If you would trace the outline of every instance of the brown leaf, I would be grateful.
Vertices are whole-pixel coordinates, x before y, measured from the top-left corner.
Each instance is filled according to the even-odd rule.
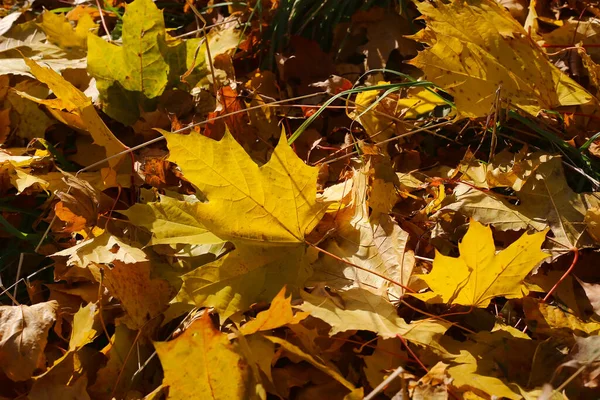
[[[6,375],[13,381],[23,381],[29,379],[37,369],[43,368],[45,359],[44,352],[47,343],[49,330],[56,320],[56,312],[58,304],[55,300],[30,306],[23,305],[15,306],[0,306],[0,366]]]

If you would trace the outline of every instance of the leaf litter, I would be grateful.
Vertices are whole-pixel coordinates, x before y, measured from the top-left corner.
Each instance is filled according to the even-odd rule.
[[[593,2],[496,2],[491,0],[387,2],[320,7],[313,1],[226,3],[135,0],[130,3],[108,1],[49,10],[34,2],[12,2],[0,10],[0,281],[1,398],[153,399],[202,398],[224,399],[545,398],[595,398],[600,380],[598,364],[600,211],[598,143],[598,13]]]

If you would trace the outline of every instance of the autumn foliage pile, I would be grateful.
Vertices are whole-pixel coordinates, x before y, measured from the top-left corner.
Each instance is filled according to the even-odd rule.
[[[253,0],[245,2],[118,0],[67,3],[34,0],[5,3],[0,11],[0,327],[0,399],[499,399],[595,399],[600,389],[600,133],[600,10],[593,1],[462,0],[339,2]]]

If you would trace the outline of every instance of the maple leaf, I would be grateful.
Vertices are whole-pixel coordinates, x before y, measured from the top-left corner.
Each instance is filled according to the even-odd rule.
[[[315,251],[304,246],[247,246],[238,246],[235,250],[218,260],[202,266],[182,276],[183,285],[174,300],[199,306],[214,307],[223,321],[233,314],[241,310],[245,310],[255,302],[264,301],[271,301],[281,288],[287,285],[295,293],[312,274],[311,262],[315,257]]]
[[[56,319],[56,312],[59,306],[55,300],[30,306],[23,305],[15,306],[0,306],[0,352],[1,368],[9,379],[16,382],[28,380],[36,369],[44,367],[45,363],[44,351],[48,340],[48,333]]]
[[[364,285],[377,292],[387,289],[393,296],[400,297],[403,293],[403,289],[390,281],[390,279],[403,285],[407,285],[414,266],[414,257],[412,251],[407,250],[408,233],[401,229],[388,214],[397,200],[396,177],[389,164],[386,169],[374,159],[354,169],[352,182],[346,182],[347,186],[352,188],[351,206],[339,211],[339,206],[335,208],[335,221],[337,228],[335,235],[320,247],[339,258],[322,257],[313,265],[315,272],[310,282],[326,282],[328,286],[338,289],[346,289],[351,287]],[[385,179],[384,171],[392,174],[394,179]],[[364,269],[356,269],[355,265]],[[368,271],[374,271],[376,275]]]
[[[93,263],[107,264],[115,261],[119,261],[129,264],[148,260],[143,250],[129,245],[112,235],[106,231],[99,236],[82,242],[74,246],[53,254],[52,257],[68,257],[68,264],[75,265],[80,268],[84,268]]]
[[[87,45],[87,38],[88,32],[96,33],[98,26],[89,14],[84,14],[78,21],[76,28],[73,28],[66,18],[62,15],[46,10],[41,16],[42,21],[38,25],[46,34],[49,41],[65,49],[74,49],[72,48],[86,49]]]
[[[503,296],[509,298],[520,298],[528,294],[528,290],[523,283],[524,279],[539,262],[547,258],[549,254],[542,252],[540,248],[545,239],[547,231],[538,232],[531,234],[524,234],[507,248],[496,255],[491,228],[484,226],[472,218],[467,233],[459,245],[460,256],[456,258],[443,255],[436,251],[432,271],[426,275],[419,275],[428,285],[433,292],[412,295],[430,301],[486,308],[494,297]]]
[[[187,399],[195,397],[210,399],[249,399],[254,398],[252,378],[248,364],[233,344],[227,339],[227,335],[214,328],[208,313],[204,313],[202,317],[196,320],[177,338],[168,342],[153,342],[164,370],[163,385],[169,386],[169,399]]]
[[[514,104],[535,116],[541,109],[550,109],[561,106],[584,104],[592,101],[592,95],[550,63],[543,52],[531,41],[523,27],[495,2],[490,0],[471,0],[447,4],[439,0],[434,3],[420,2],[416,4],[427,23],[427,27],[412,38],[430,46],[410,62],[423,71],[428,79],[453,95],[459,115],[463,117],[480,117],[488,114],[496,99],[496,91],[500,88],[502,97],[508,98]]]
[[[81,119],[82,127],[88,131],[93,137],[95,144],[101,146],[105,149],[107,157],[112,156],[128,148],[118,139],[114,135],[108,128],[97,113],[90,99],[54,70],[40,66],[35,61],[25,58],[25,62],[37,79],[46,84],[54,93],[58,99],[46,100],[39,99],[21,92],[21,96],[48,106],[50,110],[55,109],[66,109],[69,113],[73,113]],[[108,161],[116,178],[116,170],[123,157],[117,157]]]
[[[597,335],[600,331],[600,323],[593,321],[585,322],[576,316],[557,307],[544,303],[532,298],[525,298],[523,304],[523,309],[528,325],[533,332],[538,335],[557,336],[568,338],[572,338],[573,334],[580,335]]]
[[[224,242],[207,229],[201,222],[197,213],[197,204],[185,201],[179,201],[173,198],[161,195],[159,202],[152,202],[145,204],[135,204],[127,210],[120,212],[128,217],[131,222],[136,225],[148,229],[152,234],[151,245],[184,243],[193,245],[196,244],[216,244]]]
[[[167,38],[163,14],[151,0],[136,0],[128,5],[123,20],[122,47],[109,43],[94,35],[88,34],[88,71],[96,80],[104,111],[113,118],[127,125],[133,124],[140,117],[140,107],[147,111],[157,106],[152,100],[161,95],[168,86],[177,84],[184,73],[187,84],[194,86],[203,77],[207,83],[207,75],[211,75],[207,64],[206,43],[202,38],[190,39],[183,42]],[[236,30],[230,28],[211,31],[207,40],[213,56],[234,50],[242,37]]]
[[[245,242],[255,243],[284,244],[304,243],[305,234],[314,228],[324,213],[326,207],[316,199],[316,185],[318,168],[308,166],[299,159],[288,144],[283,133],[269,161],[260,167],[249,157],[238,142],[227,132],[219,142],[198,134],[184,135],[161,131],[166,138],[170,152],[169,159],[177,164],[182,170],[186,178],[202,191],[209,201],[205,203],[196,203],[196,214],[198,219],[214,234],[224,240],[229,240],[237,244]],[[196,149],[202,149],[202,157],[198,158]]]
[[[297,324],[309,315],[301,311],[294,316],[291,305],[291,296],[286,298],[285,295],[286,290],[285,286],[273,299],[268,310],[260,312],[256,317],[256,319],[249,321],[240,328],[240,332],[245,335],[249,335],[255,332],[269,330],[288,324]]]
[[[398,317],[396,309],[388,300],[367,290],[360,288],[354,288],[341,292],[336,296],[322,296],[302,291],[301,296],[304,302],[299,308],[324,321],[331,325],[330,335],[349,330],[364,330],[376,332],[380,337],[389,338],[401,335],[408,340],[425,345],[431,342],[434,336],[443,334],[450,324],[437,321],[416,321],[410,324],[406,323],[402,318]]]
[[[542,163],[527,180],[521,189],[516,194],[520,200],[520,205],[514,205],[502,198],[490,192],[486,193],[460,185],[456,188],[457,202],[444,208],[454,209],[474,218],[485,224],[491,224],[501,230],[512,229],[517,230],[531,228],[541,231],[545,226],[549,226],[554,236],[550,246],[553,252],[562,252],[569,251],[574,247],[585,247],[596,243],[586,229],[585,217],[588,209],[600,206],[600,201],[595,193],[575,193],[569,186],[565,177],[560,157],[552,157],[547,161]]]

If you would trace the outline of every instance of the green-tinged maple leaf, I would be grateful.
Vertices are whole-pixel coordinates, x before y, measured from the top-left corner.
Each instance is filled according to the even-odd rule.
[[[413,295],[428,301],[486,308],[494,297],[502,296],[508,298],[521,298],[529,293],[523,282],[525,278],[537,264],[549,256],[540,249],[545,239],[547,231],[537,232],[533,234],[524,234],[507,248],[496,255],[491,228],[485,226],[472,219],[467,233],[459,244],[460,256],[457,258],[446,256],[436,252],[432,271],[426,275],[419,275],[428,285],[432,291]]]
[[[45,349],[48,339],[48,333],[56,319],[56,314],[59,304],[55,300],[29,306],[25,305],[11,306],[0,306],[0,358],[1,362],[0,367],[7,378],[15,382],[25,381],[31,378],[35,370],[45,367]]]
[[[129,264],[143,261],[147,261],[146,254],[141,249],[129,245],[107,232],[103,232],[100,236],[82,242],[74,246],[53,254],[52,257],[58,256],[61,257],[68,257],[68,264],[77,266],[80,268],[85,268],[92,263],[106,264],[118,261]]]
[[[88,71],[96,80],[104,111],[110,116],[126,124],[131,124],[137,120],[139,113],[140,94],[149,100],[161,95],[167,86],[170,66],[164,58],[168,49],[165,37],[166,33],[162,12],[158,9],[152,0],[136,0],[128,5],[123,20],[123,46],[108,43],[103,39],[93,35],[88,35]]]
[[[177,338],[168,342],[153,342],[164,371],[163,385],[169,386],[169,399],[188,399],[192,398],[213,399],[253,399],[255,396],[250,368],[247,362],[241,355],[235,345],[230,343],[226,334],[220,332],[214,328],[209,315],[205,313],[202,317],[196,320]]]
[[[365,330],[374,332],[384,338],[390,338],[399,335],[415,343],[426,345],[432,341],[434,336],[443,334],[449,328],[449,323],[434,321],[415,321],[409,324],[397,315],[396,308],[387,300],[383,297],[361,288],[353,288],[333,296],[321,296],[305,292],[300,292],[304,302],[299,308],[326,322],[331,326],[330,335],[349,330]]]
[[[413,37],[430,46],[410,62],[424,71],[427,78],[453,95],[459,115],[465,117],[480,117],[488,114],[496,98],[496,91],[500,88],[501,97],[509,99],[514,104],[534,115],[543,109],[550,109],[562,106],[584,104],[592,101],[592,96],[574,81],[549,62],[542,50],[532,41],[523,27],[501,6],[491,0],[470,0],[445,3],[441,1],[416,3],[428,26]]]
[[[170,152],[169,160],[175,162],[182,170],[186,178],[202,191],[209,201],[205,203],[196,203],[196,216],[205,227],[219,237],[237,243],[266,243],[270,245],[281,244],[304,243],[304,236],[314,228],[324,213],[326,207],[316,199],[317,167],[311,167],[302,162],[287,143],[283,134],[269,161],[260,167],[249,157],[238,142],[228,132],[219,142],[198,134],[184,135],[160,131],[165,135]],[[198,157],[198,150],[202,156]]]
[[[273,299],[268,310],[260,312],[256,317],[256,319],[249,321],[240,328],[240,332],[245,335],[249,335],[256,332],[274,329],[289,324],[297,324],[309,315],[303,312],[298,312],[294,315],[291,305],[291,296],[287,297],[285,295],[286,290],[285,286]]]
[[[126,211],[119,212],[126,215],[133,224],[148,229],[152,234],[152,238],[149,244],[153,245],[162,244],[177,244],[181,243],[192,244],[216,244],[224,242],[203,226],[197,214],[197,207],[198,203],[193,203],[185,201],[180,201],[167,196],[160,196],[160,201],[143,204],[135,204]]]
[[[186,75],[185,82],[192,87],[202,80],[207,84],[210,75],[205,38],[189,39],[183,42],[167,38],[163,14],[151,0],[136,0],[128,5],[123,20],[122,47],[109,43],[94,35],[88,35],[88,71],[96,80],[104,111],[113,118],[127,125],[133,124],[140,117],[140,108],[146,111],[152,110],[156,105],[153,100],[160,96],[169,85],[178,85],[182,75]],[[232,27],[211,30],[207,42],[213,56],[232,51],[240,42],[241,34]]]
[[[176,300],[202,306],[215,307],[223,320],[234,313],[245,309],[256,301],[269,301],[287,284],[291,289],[301,287],[312,272],[310,264],[315,258],[315,251],[305,246],[304,237],[319,221],[326,209],[326,204],[317,201],[316,192],[317,168],[308,166],[299,159],[287,143],[283,134],[268,163],[259,167],[228,132],[219,142],[200,135],[182,135],[164,132],[170,152],[170,160],[176,162],[183,171],[185,177],[201,190],[208,202],[193,204],[193,213],[199,224],[221,239],[233,242],[236,247],[235,251],[216,261],[201,267],[183,276],[183,285]],[[199,149],[203,157],[196,156]]]
[[[343,385],[345,387],[351,391],[356,390],[355,386],[345,378],[341,374],[334,366],[321,360],[319,360],[307,353],[297,346],[283,339],[272,336],[264,336],[269,340],[278,345],[284,350],[292,355],[297,357],[309,363],[318,369],[327,374]]]
[[[300,246],[266,246],[239,246],[232,252],[214,262],[202,266],[182,276],[183,285],[175,300],[199,306],[214,307],[223,321],[233,314],[241,310],[245,310],[255,302],[263,301],[270,302],[285,284],[291,289],[297,291],[311,274],[310,260],[315,257],[314,250]]]

